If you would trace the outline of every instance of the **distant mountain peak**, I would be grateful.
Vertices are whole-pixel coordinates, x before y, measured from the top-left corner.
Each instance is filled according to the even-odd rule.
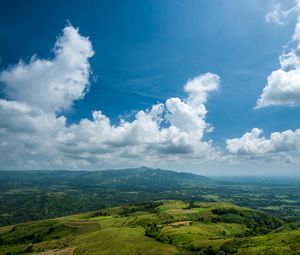
[[[136,169],[147,170],[151,170],[155,169],[147,166],[143,165],[141,166]]]

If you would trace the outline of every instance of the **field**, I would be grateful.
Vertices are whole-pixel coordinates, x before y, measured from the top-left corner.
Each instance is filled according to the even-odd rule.
[[[0,171],[0,255],[27,254],[54,255],[107,254],[174,254],[178,255],[203,254],[300,254],[300,178],[248,178],[244,177],[212,178],[191,174],[142,167],[135,169],[96,171],[41,171]]]
[[[129,206],[122,206],[109,208],[87,213],[73,215],[59,218],[24,223],[0,228],[0,255],[15,254],[66,255],[75,254],[171,254],[282,254],[298,254],[300,250],[300,223],[290,223],[286,224],[278,218],[255,210],[240,207],[229,203],[215,202],[187,202],[176,200],[165,200],[155,202]]]
[[[262,211],[280,218],[287,222],[300,221],[300,177],[288,178],[280,177],[276,178],[233,178],[209,178],[197,175],[142,167],[135,169],[96,171],[0,171],[0,226],[9,225],[34,220],[54,218],[67,215],[97,210],[114,206],[155,201],[165,199],[177,199],[187,201],[210,202],[227,202]]]

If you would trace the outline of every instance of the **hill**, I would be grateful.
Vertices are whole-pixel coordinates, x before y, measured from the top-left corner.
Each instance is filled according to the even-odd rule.
[[[294,178],[286,179],[280,178],[276,179],[264,178],[253,179],[249,178],[230,178],[217,180],[194,174],[142,167],[122,170],[88,171],[0,171],[0,226],[8,225],[35,220],[52,218],[126,204],[134,204],[159,200],[177,200],[207,202],[229,202],[254,209],[259,209],[285,220],[291,222],[300,220],[300,181]]]
[[[189,199],[190,195],[182,190],[194,188],[198,190],[215,182],[209,178],[193,174],[141,167],[137,168],[118,170],[90,171],[0,171],[0,226],[18,223],[32,220],[45,219],[83,212],[89,211],[122,204],[138,203],[160,199]]]
[[[166,200],[137,205],[113,207],[88,213],[73,215],[55,219],[31,222],[0,228],[0,255],[15,254],[37,254],[44,255],[55,254],[59,255],[100,254],[128,254],[132,255],[137,254],[229,254],[298,254],[300,250],[300,224],[284,224],[280,219],[257,211],[227,203],[187,202],[176,200]]]
[[[42,188],[46,186],[61,185],[67,186],[71,188],[77,187],[92,188],[129,189],[128,188],[137,190],[142,189],[150,190],[153,189],[159,189],[189,187],[198,187],[202,185],[214,182],[213,180],[207,177],[189,173],[171,171],[169,170],[155,169],[147,167],[141,167],[139,168],[132,168],[116,170],[88,171],[68,171],[64,170],[42,171],[0,171],[0,181],[3,185],[2,188],[14,187],[18,186],[29,187],[33,185],[38,188]]]

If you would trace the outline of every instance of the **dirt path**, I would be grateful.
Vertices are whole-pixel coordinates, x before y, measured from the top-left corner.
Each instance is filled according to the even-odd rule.
[[[76,247],[71,247],[69,248],[68,248],[60,250],[51,250],[39,253],[35,253],[34,255],[73,255],[74,251],[75,251]]]

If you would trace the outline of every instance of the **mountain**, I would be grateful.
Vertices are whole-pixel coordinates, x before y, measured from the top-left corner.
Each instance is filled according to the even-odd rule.
[[[187,255],[198,254],[206,255],[243,254],[300,254],[300,223],[285,224],[278,218],[252,209],[241,207],[229,203],[211,202],[186,202],[178,200],[163,200],[129,206],[119,206],[82,214],[73,215],[61,218],[31,222],[0,228],[0,255],[15,254],[64,255],[95,255],[99,254],[112,255],[116,254],[121,255],[133,254],[154,255],[167,254]]]
[[[189,173],[177,172],[167,170],[155,169],[147,167],[142,167],[138,168],[131,168],[119,170],[86,171],[64,171],[60,170],[52,171],[0,171],[0,181],[4,186],[2,187],[25,186],[33,186],[40,187],[56,185],[62,185],[72,187],[91,187],[116,189],[135,189],[133,190],[145,189],[149,190],[154,189],[180,188],[199,187],[214,182],[212,179],[202,176]]]
[[[191,199],[204,200],[202,188],[214,183],[214,181],[206,177],[188,173],[184,173],[144,167],[119,170],[89,171],[0,171],[0,226],[18,223],[33,220],[52,218],[77,213],[84,212],[117,205],[138,203],[160,199]]]

